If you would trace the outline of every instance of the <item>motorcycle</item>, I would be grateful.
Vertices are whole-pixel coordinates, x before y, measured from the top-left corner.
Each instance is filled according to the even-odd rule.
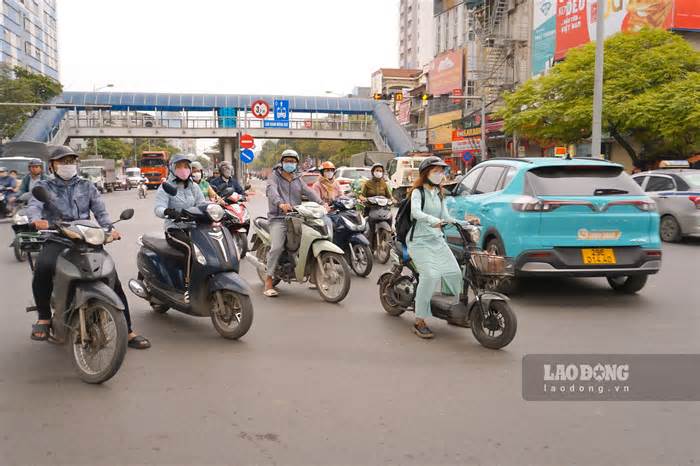
[[[226,204],[224,207],[226,214],[222,222],[223,226],[230,232],[236,244],[239,255],[239,260],[246,256],[249,247],[247,238],[250,227],[250,216],[247,208],[245,204],[245,197],[233,192],[230,196],[224,198]]]
[[[13,249],[16,260],[22,262],[28,259],[32,270],[34,269],[34,265],[31,255],[39,252],[43,243],[41,239],[41,235],[37,233],[30,223],[25,211],[26,206],[31,198],[31,193],[25,193],[18,198],[16,204],[16,212],[12,218],[12,228],[15,233],[15,237],[10,245]]]
[[[392,228],[393,221],[391,209],[392,201],[384,196],[374,196],[366,199],[366,204],[368,212],[369,236],[372,249],[377,254],[377,260],[384,265],[389,259],[390,251],[392,247],[393,227]]]
[[[138,199],[146,199],[147,197],[147,193],[148,187],[147,189],[146,179],[141,179],[139,182],[137,189],[137,193]]]
[[[492,349],[502,349],[513,340],[517,329],[517,319],[509,304],[509,298],[505,295],[491,290],[502,280],[513,277],[513,264],[504,257],[496,256],[480,250],[477,246],[481,230],[474,225],[454,223],[463,244],[462,253],[456,256],[463,270],[463,289],[459,297],[436,294],[431,298],[431,310],[434,317],[444,320],[453,325],[471,329],[474,336],[482,346]],[[378,281],[380,301],[385,311],[392,316],[399,316],[406,311],[414,311],[414,300],[419,278],[415,265],[410,258],[404,245],[396,241],[391,251],[392,271],[382,274]],[[410,273],[403,274],[405,267]],[[473,298],[469,299],[470,291]]]
[[[124,314],[124,304],[113,290],[117,278],[115,263],[103,247],[113,241],[111,234],[98,225],[88,220],[69,221],[59,221],[48,230],[39,231],[45,241],[57,243],[66,247],[57,260],[54,277],[54,287],[51,300],[53,311],[49,341],[59,344],[69,344],[72,348],[73,364],[83,382],[97,384],[107,381],[117,373],[123,361],[127,349],[128,337],[127,323]],[[39,186],[32,189],[32,194],[43,203],[46,209],[55,210],[52,197],[44,187]],[[119,221],[127,220],[133,217],[133,208],[122,211]],[[36,306],[27,308],[27,312],[37,311]]]
[[[373,267],[372,251],[370,247],[370,243],[365,234],[367,230],[367,222],[356,209],[356,201],[352,198],[342,197],[335,200],[332,204],[333,212],[328,215],[333,225],[333,242],[341,248],[345,253],[346,260],[354,272],[361,277],[365,277],[369,275]]]
[[[12,215],[11,204],[11,196],[13,192],[12,188],[8,187],[0,187],[0,217],[6,217]]]
[[[163,314],[171,308],[191,316],[200,317],[210,317],[214,327],[221,336],[228,339],[239,339],[247,333],[253,323],[253,309],[249,286],[239,274],[239,262],[235,244],[229,233],[221,224],[225,214],[223,208],[215,203],[189,208],[181,212],[180,229],[190,239],[186,243],[170,235],[170,240],[182,247],[175,249],[165,237],[144,235],[139,238],[140,249],[137,256],[138,277],[129,281],[129,288],[137,296],[149,302],[155,312]],[[171,183],[165,182],[162,187],[169,196],[176,196],[177,188]]]
[[[294,207],[293,211],[284,216],[283,221],[287,222],[288,230],[285,250],[280,259],[276,270],[270,272],[275,286],[283,280],[288,283],[295,281],[303,283],[313,278],[321,298],[328,302],[335,303],[342,301],[348,294],[350,286],[350,268],[345,260],[344,251],[332,242],[332,235],[325,218],[325,207],[313,202],[306,202]],[[254,257],[249,253],[247,257],[256,268],[260,280],[264,283],[268,273],[266,266],[271,245],[271,240],[268,218],[258,217],[253,222],[252,251],[256,252]]]

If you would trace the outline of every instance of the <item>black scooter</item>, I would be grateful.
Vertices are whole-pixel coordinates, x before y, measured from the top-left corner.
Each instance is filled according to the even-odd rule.
[[[220,224],[225,214],[223,208],[216,204],[206,204],[182,210],[179,221],[184,236],[188,238],[187,243],[171,236],[170,240],[180,245],[177,249],[170,244],[166,238],[146,235],[140,237],[140,249],[137,256],[138,278],[129,281],[129,288],[136,295],[149,302],[155,312],[164,313],[171,308],[192,316],[201,317],[210,317],[215,328],[222,337],[229,339],[238,339],[247,333],[253,323],[253,310],[249,286],[239,274],[239,262],[235,244],[229,232]],[[162,184],[166,193],[172,196],[177,195],[177,186],[166,182]]]
[[[392,227],[393,219],[391,210],[392,200],[382,196],[374,196],[366,199],[366,205],[369,228],[369,236],[372,249],[377,255],[377,259],[381,264],[385,264],[389,259],[392,245],[393,229]]]
[[[39,232],[46,242],[58,243],[66,247],[56,262],[53,293],[51,301],[53,312],[49,342],[70,345],[74,365],[80,378],[87,383],[101,383],[113,377],[119,369],[125,356],[128,340],[127,324],[123,312],[125,305],[113,290],[117,276],[114,262],[103,246],[113,241],[110,233],[91,221],[80,220],[68,222],[60,221],[49,230]],[[55,211],[52,197],[43,186],[33,188],[32,193],[47,209]],[[127,209],[121,213],[120,220],[128,220],[134,215],[134,209]],[[26,312],[37,311],[36,307],[29,307]]]
[[[373,259],[369,241],[365,234],[367,230],[367,223],[360,213],[356,210],[356,203],[353,198],[341,197],[332,202],[332,212],[328,215],[333,225],[333,242],[345,252],[346,259],[355,273],[362,278],[369,275],[373,267]]]

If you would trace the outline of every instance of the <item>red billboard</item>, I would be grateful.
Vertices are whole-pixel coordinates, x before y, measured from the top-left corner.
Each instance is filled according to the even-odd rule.
[[[700,0],[601,0],[605,7],[605,34],[606,38],[618,32],[636,32],[645,27],[651,27],[669,29],[700,29]],[[570,49],[594,40],[596,36],[597,0],[557,0],[556,23],[556,39],[555,60],[562,59]]]
[[[459,50],[446,52],[438,56],[431,62],[428,77],[428,92],[434,95],[451,94],[454,89],[463,87],[462,83],[463,77],[463,50]]]

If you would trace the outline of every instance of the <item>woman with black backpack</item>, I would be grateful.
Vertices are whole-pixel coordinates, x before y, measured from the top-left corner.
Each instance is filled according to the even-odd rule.
[[[415,311],[416,319],[413,331],[421,338],[430,338],[434,336],[424,319],[431,316],[431,298],[438,284],[441,284],[442,292],[448,295],[458,295],[462,287],[462,274],[459,266],[445,239],[442,226],[455,221],[446,210],[441,184],[445,176],[446,163],[437,156],[431,156],[422,161],[419,167],[419,176],[414,183],[411,192],[411,218],[414,223],[412,229],[406,238],[407,248],[419,274],[420,278],[415,297]]]

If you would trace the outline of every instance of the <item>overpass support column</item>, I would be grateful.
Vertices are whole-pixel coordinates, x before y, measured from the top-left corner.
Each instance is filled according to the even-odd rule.
[[[233,167],[235,175],[238,179],[242,181],[242,164],[240,161],[238,146],[238,138],[221,138],[219,142],[223,159],[231,163]]]

